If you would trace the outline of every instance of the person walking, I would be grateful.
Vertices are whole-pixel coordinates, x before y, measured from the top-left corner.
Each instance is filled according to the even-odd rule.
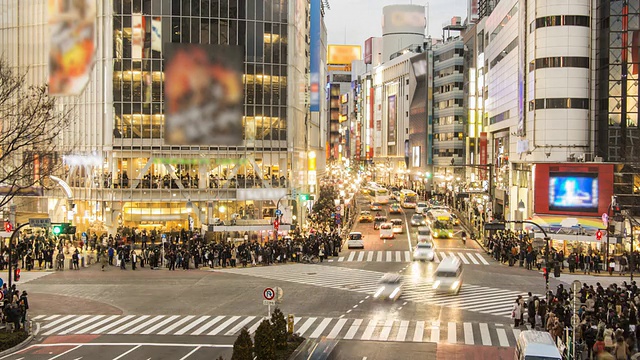
[[[132,270],[136,270],[137,259],[137,255],[134,249],[133,251],[132,249],[131,254],[131,262]]]
[[[516,299],[514,304],[512,308],[511,317],[514,321],[514,327],[517,328],[521,325],[522,313],[522,308],[520,302],[520,298],[519,298],[517,299]]]
[[[113,264],[114,252],[115,252],[112,246],[109,246],[108,251],[108,264],[111,265],[115,265]]]
[[[101,256],[100,255],[101,267],[101,271],[105,271],[105,269],[109,263],[108,262],[108,258],[106,255],[104,249],[103,252]]]
[[[118,259],[120,264],[120,269],[122,270],[126,270],[126,259],[124,249],[121,249],[118,255]]]

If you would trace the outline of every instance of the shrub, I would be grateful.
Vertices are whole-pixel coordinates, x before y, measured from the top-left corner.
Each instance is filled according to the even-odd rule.
[[[276,360],[276,348],[274,340],[272,327],[269,320],[263,320],[257,329],[254,336],[254,346],[256,358],[258,360]]]
[[[283,349],[287,347],[287,340],[288,336],[287,329],[287,321],[284,315],[280,309],[276,307],[276,308],[272,314],[271,321],[273,336],[275,344],[278,349]]]
[[[233,354],[231,360],[253,360],[253,342],[249,333],[246,328],[243,328],[240,333],[233,346]]]

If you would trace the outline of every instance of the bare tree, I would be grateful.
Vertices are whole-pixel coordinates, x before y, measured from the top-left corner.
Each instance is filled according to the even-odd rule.
[[[58,111],[56,107],[56,98],[49,96],[46,85],[34,86],[26,85],[25,74],[20,74],[10,67],[6,60],[0,59],[0,208],[6,205],[17,195],[36,195],[44,185],[43,181],[50,175],[54,174],[60,166],[57,148],[60,143],[63,132],[69,125],[68,112]]]

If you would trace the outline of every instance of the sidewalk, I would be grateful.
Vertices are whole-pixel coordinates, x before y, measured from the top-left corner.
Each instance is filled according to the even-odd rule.
[[[461,216],[460,212],[458,210],[452,209],[452,212],[457,216],[460,221],[460,227],[464,229],[469,235],[470,235],[476,232],[475,231],[469,222],[465,217]],[[480,242],[479,236],[476,236],[475,242],[487,253],[489,253],[489,250],[481,240]]]

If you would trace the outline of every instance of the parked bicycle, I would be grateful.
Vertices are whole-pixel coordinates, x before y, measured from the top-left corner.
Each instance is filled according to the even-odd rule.
[[[319,262],[319,257],[316,255],[303,255],[301,258],[301,262],[305,263],[316,264]]]

